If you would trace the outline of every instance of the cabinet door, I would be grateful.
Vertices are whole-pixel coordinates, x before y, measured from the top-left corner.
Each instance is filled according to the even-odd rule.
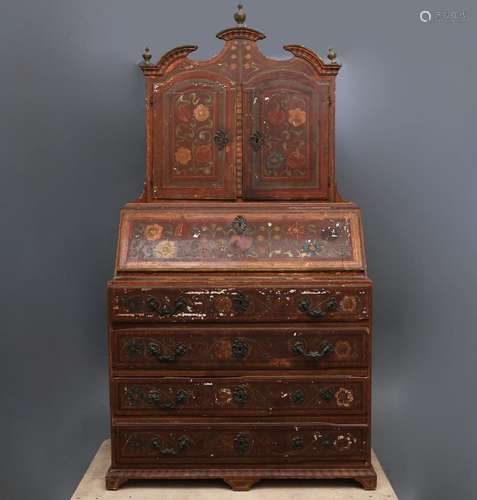
[[[328,115],[329,111],[328,84],[315,83],[285,72],[269,73],[265,79],[246,89],[244,93],[244,182],[243,197],[252,199],[326,199],[328,195],[329,172],[328,161]]]
[[[195,199],[193,198],[230,199],[235,197],[235,167],[234,162],[235,140],[235,91],[223,83],[209,79],[201,73],[190,72],[186,75],[181,75],[181,79],[156,85],[157,93],[154,101],[153,182],[153,198]]]

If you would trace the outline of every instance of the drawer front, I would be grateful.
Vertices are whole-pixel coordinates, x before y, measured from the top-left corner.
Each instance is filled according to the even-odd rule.
[[[363,286],[326,286],[314,288],[292,287],[278,287],[264,288],[255,287],[227,288],[162,288],[158,287],[148,288],[131,287],[127,288],[113,288],[111,292],[112,321],[155,322],[221,322],[238,321],[242,322],[325,321],[356,321],[369,319],[370,297],[371,289]]]
[[[364,414],[366,406],[368,379],[344,378],[290,377],[285,378],[259,377],[213,378],[179,378],[168,377],[159,379],[140,379],[114,380],[113,387],[114,415],[119,416],[164,416],[175,415],[179,416],[266,415],[297,415],[311,413],[316,416],[329,414],[342,415]]]
[[[201,424],[164,424],[159,426],[127,427],[117,427],[113,429],[113,447],[116,464],[137,464],[158,467],[174,464],[205,463],[210,466],[216,466],[220,464],[249,464],[258,463],[313,464],[322,462],[365,460],[368,443],[368,429],[364,426],[306,424],[297,425],[285,424],[217,424],[213,425]]]
[[[293,329],[289,327],[234,327],[229,326],[216,329],[191,327],[187,328],[171,327],[167,329],[155,328],[144,329],[140,328],[111,330],[111,344],[113,369],[131,370],[186,370],[297,369],[366,368],[368,363],[368,346],[369,332],[367,328],[350,327],[330,328],[305,326]]]

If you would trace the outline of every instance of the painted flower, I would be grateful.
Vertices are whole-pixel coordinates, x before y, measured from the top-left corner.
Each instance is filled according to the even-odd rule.
[[[273,125],[276,126],[280,125],[285,119],[285,113],[281,108],[277,106],[277,107],[269,111],[267,114],[268,121]]]
[[[154,249],[154,255],[157,257],[166,259],[168,258],[172,258],[176,256],[176,247],[175,242],[167,240],[163,240],[156,245]]]
[[[216,246],[218,251],[223,252],[225,252],[227,247],[226,242],[224,239],[218,239],[216,242]]]
[[[214,302],[215,309],[220,313],[227,313],[231,311],[232,309],[233,304],[231,298],[226,296],[220,296],[215,299]]]
[[[305,156],[298,151],[292,151],[287,157],[287,164],[290,168],[295,169],[297,169],[303,167],[305,163]]]
[[[272,151],[268,156],[266,161],[267,165],[267,166],[271,171],[275,171],[279,169],[283,164],[285,160],[285,159],[281,152],[277,151]]]
[[[344,312],[349,313],[353,313],[356,311],[358,303],[358,299],[356,297],[352,296],[344,296],[339,305],[341,310]]]
[[[334,351],[337,357],[343,359],[349,358],[352,352],[352,348],[351,344],[347,341],[337,341],[334,346]]]
[[[305,231],[304,226],[300,224],[297,222],[293,223],[295,224],[290,225],[287,229],[288,234],[293,237],[297,239],[302,236],[304,235]]]
[[[303,248],[303,252],[310,257],[315,256],[321,251],[321,246],[317,241],[307,240]]]
[[[237,249],[241,251],[245,251],[249,249],[250,249],[253,244],[253,240],[254,239],[249,236],[241,235],[233,235],[230,239],[229,241],[230,245],[233,249]]]
[[[197,148],[195,154],[196,158],[199,163],[206,163],[212,160],[212,151],[211,146],[212,145],[208,144],[206,145],[202,145]]]
[[[261,257],[268,256],[269,251],[267,243],[259,242],[254,247],[257,254],[258,255]]]
[[[176,161],[180,164],[182,165],[186,165],[191,161],[192,157],[192,155],[190,149],[184,147],[180,147],[176,150],[175,157]]]
[[[194,109],[193,113],[196,120],[200,122],[207,120],[209,118],[210,114],[209,108],[203,104],[198,104]]]
[[[160,239],[162,235],[163,231],[163,227],[161,225],[157,224],[151,224],[147,225],[144,231],[145,238],[150,241],[155,241]]]
[[[335,394],[335,397],[337,405],[341,407],[349,407],[352,403],[354,399],[353,394],[350,390],[344,388],[340,388]]]
[[[189,105],[183,104],[178,107],[177,112],[177,116],[178,120],[185,123],[189,122],[192,116],[191,110]]]
[[[306,122],[306,111],[300,108],[294,108],[288,110],[288,121],[292,126],[297,127],[301,126],[302,125]]]

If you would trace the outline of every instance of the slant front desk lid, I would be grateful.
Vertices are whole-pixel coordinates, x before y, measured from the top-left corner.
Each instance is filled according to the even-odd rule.
[[[121,211],[120,232],[116,268],[118,272],[189,270],[200,271],[262,271],[279,270],[302,271],[357,271],[365,269],[360,214],[359,209],[351,203],[295,203],[291,205],[284,203],[237,203],[232,206],[221,203],[179,203],[129,204]]]

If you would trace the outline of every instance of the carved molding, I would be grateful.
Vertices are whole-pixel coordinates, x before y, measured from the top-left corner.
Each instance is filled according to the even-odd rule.
[[[249,40],[254,42],[265,39],[266,35],[256,30],[250,28],[242,27],[233,27],[221,31],[215,36],[218,38],[227,41],[237,39],[244,39]]]
[[[335,76],[338,72],[341,66],[340,64],[336,63],[325,63],[316,53],[309,49],[300,45],[286,45],[282,48],[287,51],[291,53],[296,57],[304,60],[312,66],[320,75],[331,76]]]
[[[189,54],[197,50],[198,46],[196,45],[185,45],[172,49],[164,54],[156,64],[141,64],[140,67],[145,75],[161,75],[167,72],[168,69],[175,63],[183,59],[187,58]]]

